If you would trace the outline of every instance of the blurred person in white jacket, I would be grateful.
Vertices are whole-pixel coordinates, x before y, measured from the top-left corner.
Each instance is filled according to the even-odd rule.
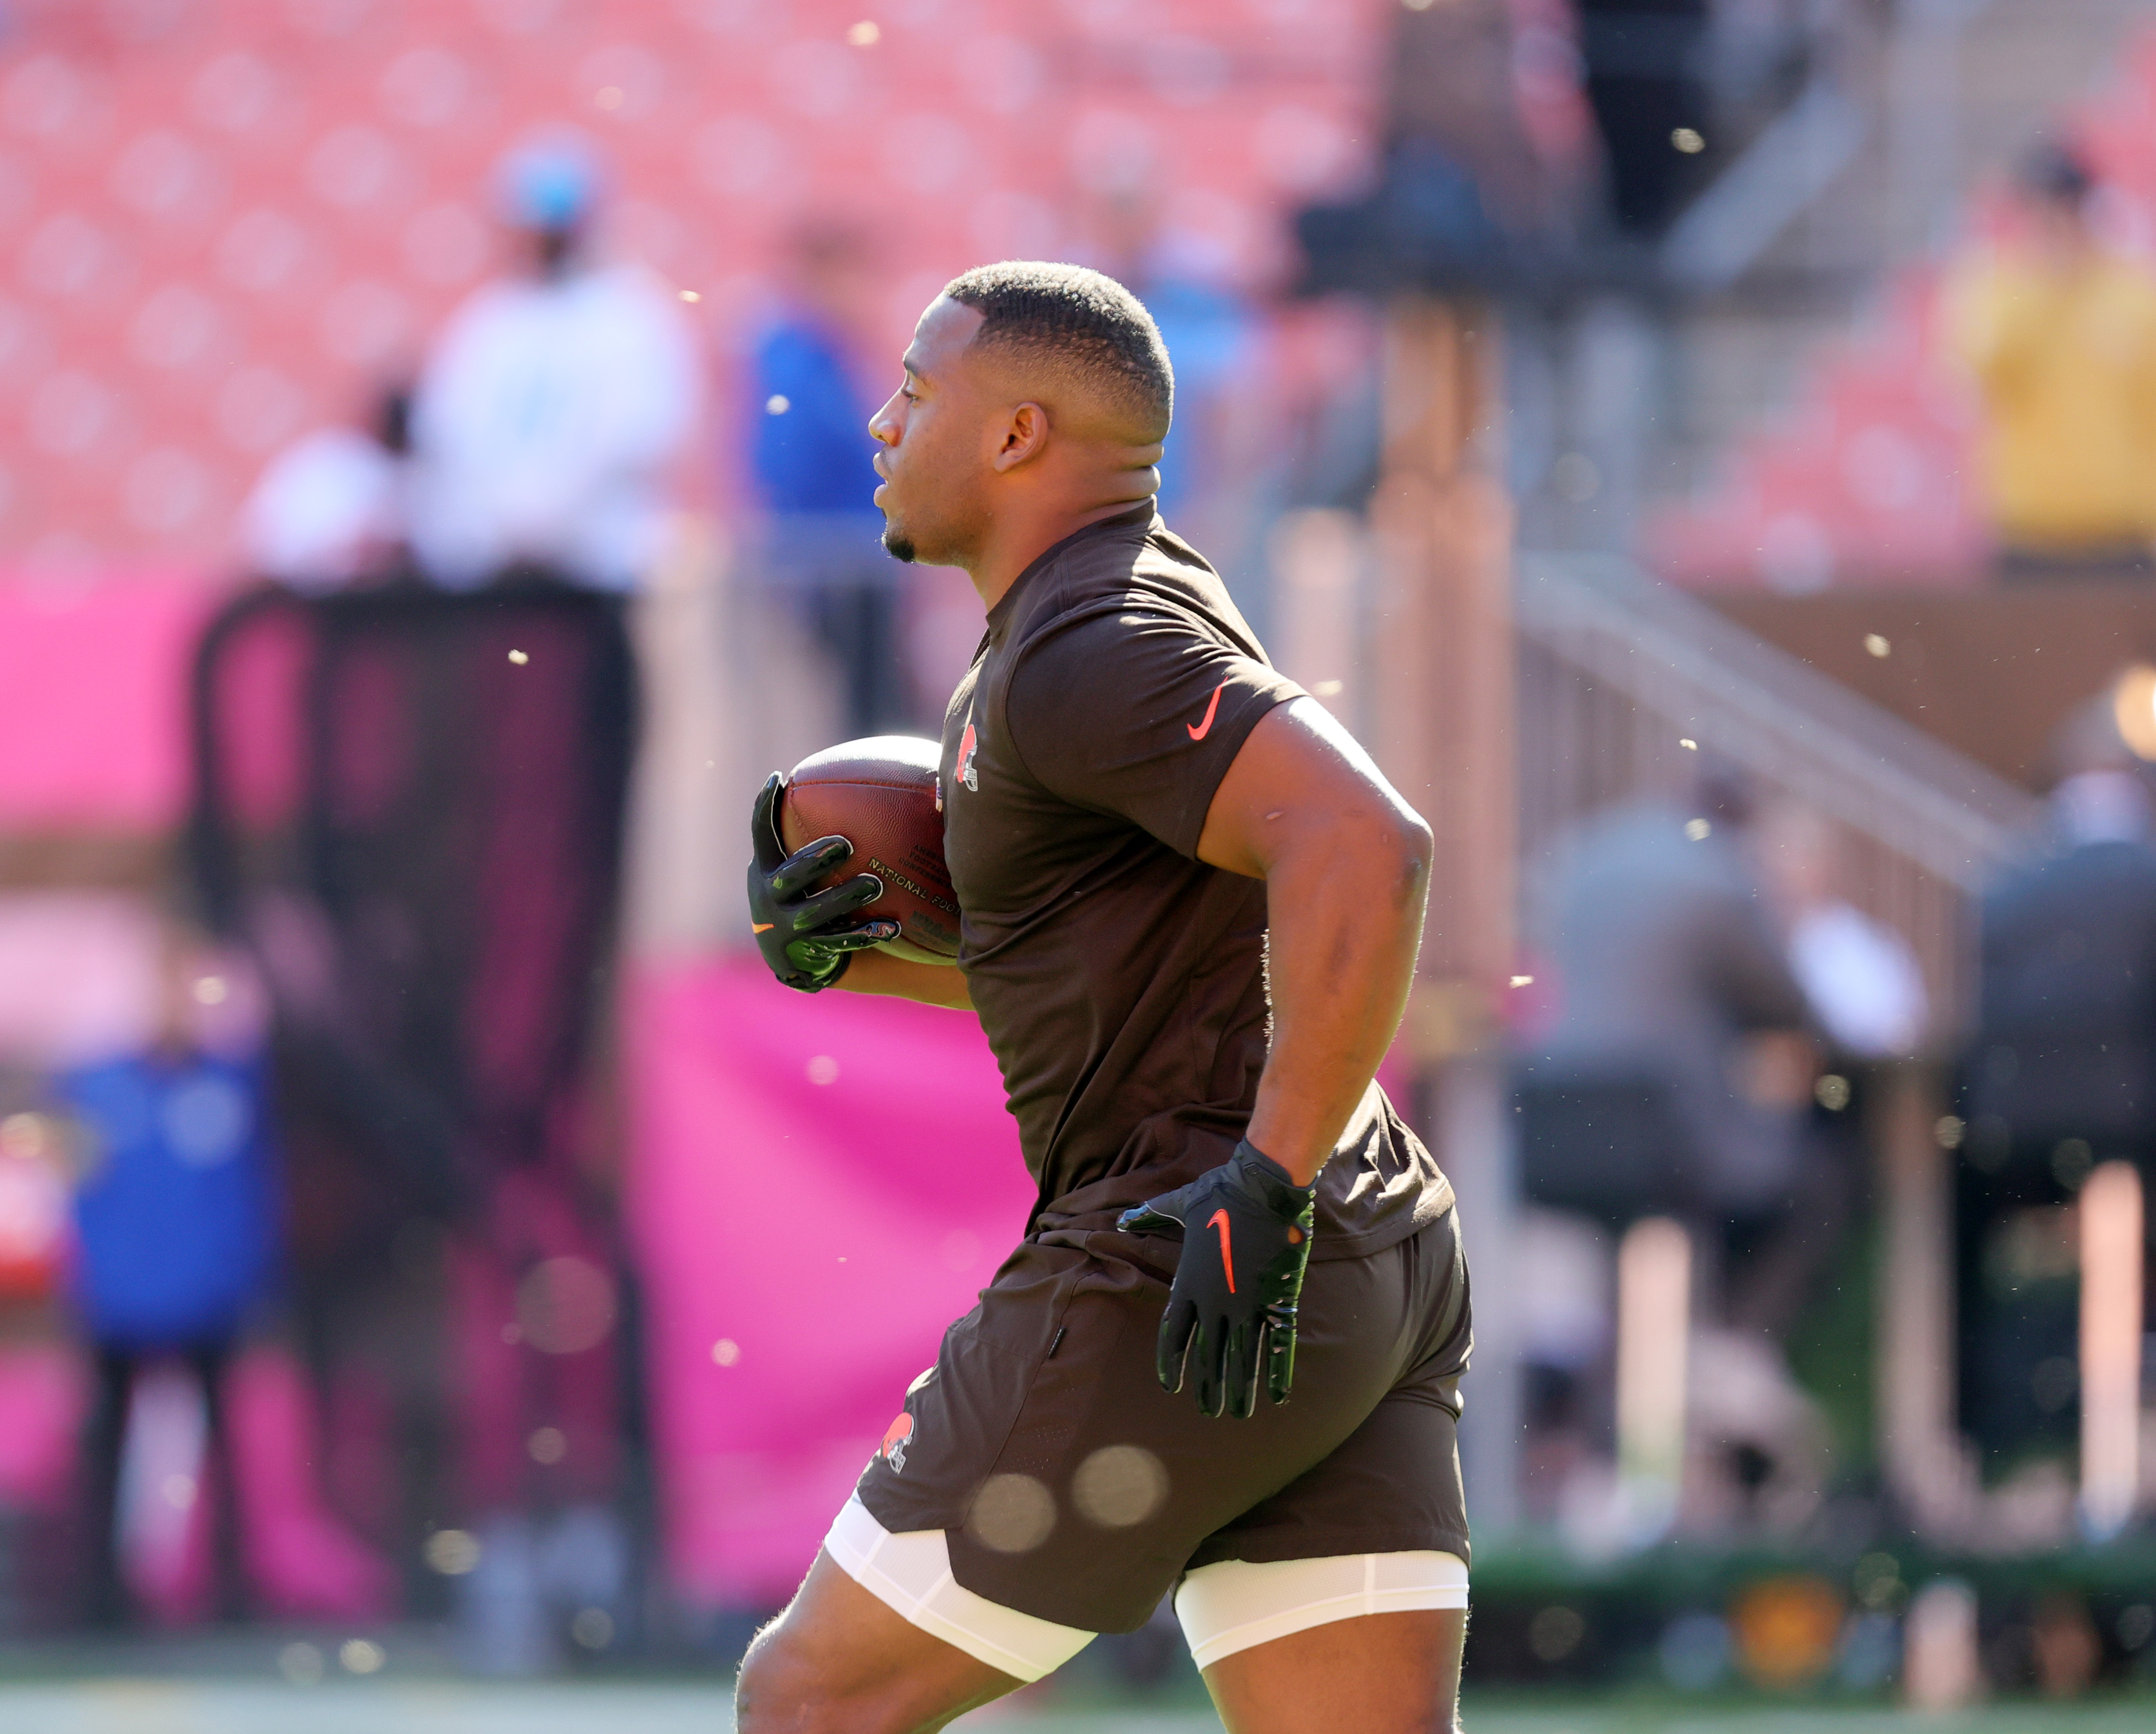
[[[1759,854],[1786,923],[1786,947],[1790,965],[1837,1057],[1884,1061],[1920,1052],[1929,1032],[1930,1006],[1921,966],[1910,942],[1895,929],[1865,913],[1841,895],[1840,838],[1825,819],[1810,807],[1790,800],[1772,810],[1762,828]]]
[[[453,316],[429,356],[418,386],[414,418],[413,548],[423,572],[445,589],[475,589],[512,568],[537,568],[579,586],[618,593],[635,589],[656,561],[668,527],[670,474],[697,420],[702,365],[695,336],[674,294],[640,269],[598,263],[589,244],[602,183],[594,153],[574,135],[555,132],[513,150],[496,172],[501,214],[523,246],[523,269],[478,289]]]
[[[394,385],[381,393],[370,427],[335,426],[317,429],[283,448],[266,466],[241,511],[239,527],[239,552],[251,574],[274,579],[303,592],[317,593],[393,576],[407,561],[410,397],[405,388]]]

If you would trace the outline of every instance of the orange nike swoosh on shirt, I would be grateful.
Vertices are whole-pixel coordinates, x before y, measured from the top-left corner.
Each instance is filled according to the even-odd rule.
[[[1193,742],[1202,741],[1209,731],[1216,715],[1219,698],[1226,683],[1224,682],[1216,688],[1209,702],[1204,719],[1199,725],[1186,725],[1187,730]]]
[[[752,933],[759,934],[764,932],[772,930],[776,924],[752,923]]]
[[[1229,1217],[1224,1208],[1217,1209],[1207,1223],[1207,1227],[1217,1228],[1220,1237],[1223,1259],[1229,1290],[1231,1294],[1236,1292],[1233,1270]]]

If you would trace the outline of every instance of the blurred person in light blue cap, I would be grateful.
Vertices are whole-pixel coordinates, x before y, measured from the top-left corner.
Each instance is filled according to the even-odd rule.
[[[620,593],[636,588],[658,557],[671,512],[671,476],[699,415],[704,359],[676,296],[645,270],[601,260],[592,239],[607,188],[603,165],[589,141],[565,129],[535,135],[502,158],[492,178],[495,205],[521,255],[514,272],[479,288],[452,316],[424,366],[414,405],[412,541],[421,570],[447,589],[473,589],[511,572],[542,572],[581,586]]]
[[[496,166],[497,197],[504,218],[521,230],[557,243],[574,235],[593,210],[601,188],[602,178],[595,155],[584,140],[572,132],[559,131],[540,135],[511,152]]]

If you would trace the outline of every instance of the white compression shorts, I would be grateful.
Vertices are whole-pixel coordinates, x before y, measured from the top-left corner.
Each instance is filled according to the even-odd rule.
[[[957,1583],[952,1573],[945,1532],[940,1530],[891,1533],[855,1497],[849,1498],[824,1541],[824,1550],[850,1577],[912,1624],[985,1664],[1026,1682],[1036,1681],[1068,1661],[1096,1635],[1003,1607]]]
[[[1175,1608],[1194,1659],[1201,1669],[1238,1651],[1332,1622],[1382,1613],[1466,1608],[1469,1572],[1463,1560],[1449,1551],[1417,1551],[1341,1556],[1273,1562],[1222,1562],[1193,1570],[1183,1577],[1174,1595]]]
[[[1260,1563],[1226,1561],[1188,1572],[1174,1594],[1175,1609],[1194,1659],[1201,1669],[1238,1651],[1332,1622],[1379,1613],[1466,1608],[1468,1570],[1459,1556],[1443,1551],[1408,1551]],[[888,1532],[855,1496],[842,1509],[824,1541],[825,1551],[848,1575],[911,1623],[998,1670],[1029,1683],[1056,1670],[1096,1635],[1004,1607],[963,1587],[952,1577],[944,1531]]]

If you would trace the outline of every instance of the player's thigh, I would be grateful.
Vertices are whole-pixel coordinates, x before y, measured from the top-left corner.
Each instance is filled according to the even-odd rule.
[[[1457,1726],[1457,1697],[1466,1616],[1465,1609],[1445,1608],[1368,1614],[1313,1627],[1226,1655],[1204,1670],[1204,1679],[1229,1734],[1447,1734]]]
[[[854,1581],[820,1549],[803,1584],[783,1613],[758,1634],[744,1659],[736,1690],[736,1726],[743,1734],[906,1734],[940,1729],[958,1715],[1005,1695],[1022,1683],[915,1626]]]

